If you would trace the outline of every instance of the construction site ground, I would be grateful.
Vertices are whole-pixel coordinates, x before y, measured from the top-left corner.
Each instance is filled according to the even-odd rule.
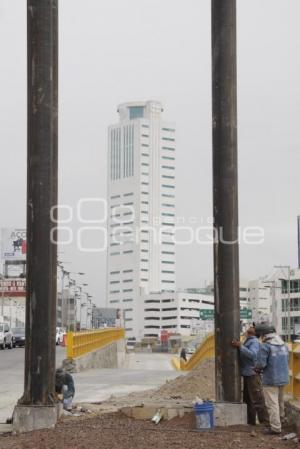
[[[135,420],[118,412],[113,414],[106,414],[90,418],[68,418],[59,423],[55,429],[45,430],[14,436],[0,436],[0,449],[109,449],[148,449],[152,448],[159,449],[194,449],[198,448],[221,449],[290,449],[299,448],[299,444],[292,441],[283,441],[277,436],[267,436],[262,434],[262,429],[248,427],[218,428],[214,431],[204,432],[195,431],[193,414],[187,414],[182,418],[175,418],[169,421],[163,421],[157,425],[149,421]]]
[[[214,360],[206,360],[195,370],[167,382],[158,388],[141,392],[136,392],[120,397],[112,397],[104,402],[80,404],[75,415],[64,415],[55,429],[37,431],[26,434],[18,435],[4,434],[0,436],[0,449],[117,449],[147,449],[151,448],[160,449],[187,449],[191,448],[226,449],[263,449],[300,448],[299,442],[282,440],[277,436],[264,435],[262,427],[239,426],[223,428],[219,427],[209,432],[200,432],[196,430],[194,413],[191,411],[192,403],[196,396],[206,399],[214,399]],[[152,414],[165,407],[172,409],[181,409],[183,413],[171,419],[163,419],[156,425],[151,420]],[[143,411],[145,419],[133,419],[128,410],[138,410],[137,416],[143,417]],[[286,427],[283,434],[288,433],[294,429]]]

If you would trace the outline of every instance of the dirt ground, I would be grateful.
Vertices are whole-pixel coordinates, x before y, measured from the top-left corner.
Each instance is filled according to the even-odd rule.
[[[299,443],[280,440],[278,436],[264,436],[261,428],[241,427],[219,429],[209,432],[200,432],[194,431],[194,417],[191,413],[181,418],[176,418],[170,421],[162,422],[156,425],[148,421],[138,421],[127,417],[120,413],[102,415],[94,418],[84,419],[78,418],[66,419],[59,423],[55,429],[39,431],[17,436],[0,436],[0,449],[149,449],[153,448],[158,449],[245,449],[295,449],[300,447]]]
[[[197,396],[203,399],[215,399],[215,368],[214,359],[207,359],[186,375],[181,376],[168,382],[158,389],[149,394],[154,399],[163,398],[167,399],[176,397],[175,398],[187,400],[194,400],[196,396]]]
[[[192,406],[192,402],[198,397],[204,400],[209,399],[213,400],[215,397],[215,374],[214,359],[208,359],[203,362],[195,369],[186,374],[176,378],[167,382],[159,388],[155,389],[132,393],[129,394],[123,397],[112,397],[101,405],[106,409],[110,406],[120,408],[120,406],[129,406],[154,403],[157,404],[161,404],[168,403],[170,406],[172,403],[177,404],[181,403],[187,405]]]
[[[0,449],[152,449],[261,449],[300,449],[300,443],[291,441],[283,441],[277,436],[268,436],[263,434],[263,429],[259,426],[254,427],[244,426],[225,428],[218,428],[210,432],[196,432],[194,413],[187,413],[181,418],[175,418],[169,421],[161,421],[157,426],[149,420],[144,421],[131,419],[120,412],[110,413],[125,405],[131,405],[145,403],[160,403],[185,402],[190,406],[196,396],[206,399],[214,399],[214,360],[207,360],[196,369],[187,374],[168,382],[158,389],[131,394],[123,398],[113,398],[101,404],[85,404],[95,414],[85,415],[78,417],[66,417],[52,430],[43,430],[17,436],[7,435],[0,436]],[[289,433],[291,429],[286,428],[283,433]]]

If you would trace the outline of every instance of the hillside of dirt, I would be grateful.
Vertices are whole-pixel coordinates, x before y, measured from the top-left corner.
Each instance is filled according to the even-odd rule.
[[[168,381],[159,388],[140,392],[132,393],[124,397],[115,398],[113,397],[105,404],[119,405],[124,404],[129,405],[156,402],[186,402],[189,404],[197,397],[204,399],[215,399],[215,366],[214,359],[207,359],[199,365],[193,370],[172,380]]]

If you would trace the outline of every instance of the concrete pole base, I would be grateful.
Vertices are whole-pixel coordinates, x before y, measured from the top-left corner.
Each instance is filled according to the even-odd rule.
[[[219,426],[224,427],[236,425],[247,425],[247,405],[244,403],[227,403],[217,402],[214,404],[215,408],[214,414],[215,418],[215,425],[219,427]]]
[[[57,422],[59,415],[59,409],[58,405],[48,406],[27,406],[17,405],[14,410],[13,415],[13,423],[12,428],[14,433],[23,433],[41,429],[50,428],[54,428]]]

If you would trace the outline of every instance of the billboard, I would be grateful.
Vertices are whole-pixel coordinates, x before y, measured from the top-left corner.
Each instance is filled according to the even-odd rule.
[[[2,259],[5,261],[26,261],[26,229],[22,228],[2,228],[1,234],[2,248]]]

